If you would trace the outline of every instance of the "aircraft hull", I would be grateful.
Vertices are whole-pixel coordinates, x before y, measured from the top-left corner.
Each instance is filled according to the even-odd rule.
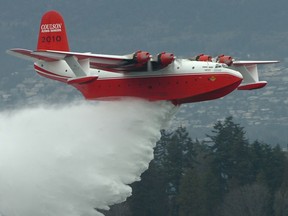
[[[131,97],[143,98],[151,101],[166,100],[171,101],[176,104],[180,104],[210,100],[222,97],[228,94],[238,87],[242,80],[241,78],[230,74],[220,73],[203,74],[199,73],[200,74],[193,74],[162,76],[150,77],[116,78],[97,79],[91,82],[80,84],[76,83],[72,85],[80,91],[86,99],[93,100],[115,100],[116,98]]]

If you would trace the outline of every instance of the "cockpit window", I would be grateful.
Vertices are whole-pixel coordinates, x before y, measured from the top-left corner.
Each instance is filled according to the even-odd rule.
[[[216,64],[215,68],[222,68],[222,65],[220,64]]]

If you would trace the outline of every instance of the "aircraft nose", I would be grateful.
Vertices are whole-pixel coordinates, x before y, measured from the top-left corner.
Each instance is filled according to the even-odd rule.
[[[237,79],[237,81],[242,81],[243,79],[243,77],[241,73],[235,70],[230,69],[227,71],[230,75],[234,76],[232,77]]]
[[[229,90],[233,85],[233,90],[237,88],[241,83],[243,79],[243,78],[242,74],[238,71],[227,68],[226,68],[225,72],[226,76],[226,80],[225,85],[228,86]]]

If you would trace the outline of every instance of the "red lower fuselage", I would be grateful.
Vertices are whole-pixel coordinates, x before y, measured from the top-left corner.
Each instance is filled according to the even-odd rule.
[[[177,104],[187,103],[210,100],[222,97],[231,92],[238,87],[242,80],[238,77],[232,76],[228,74],[186,74],[188,75],[176,76],[144,77],[136,78],[106,79],[98,79],[94,81],[83,84],[73,84],[84,96],[87,99],[113,100],[114,99],[124,97],[134,97],[146,99],[152,101],[165,100],[172,101]]]

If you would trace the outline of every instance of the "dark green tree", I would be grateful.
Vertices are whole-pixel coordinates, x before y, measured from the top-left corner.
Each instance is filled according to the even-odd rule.
[[[208,146],[198,141],[194,142],[195,160],[192,167],[185,170],[184,174],[181,179],[180,190],[178,198],[179,210],[179,215],[184,216],[209,216],[218,215],[216,210],[220,202],[221,201],[219,197],[220,191],[220,183],[212,171],[211,167],[213,156],[212,158],[211,150]]]
[[[177,200],[179,205],[179,216],[193,216],[195,215],[200,216],[204,215],[205,209],[205,205],[203,205],[205,201],[205,197],[203,185],[203,182],[200,175],[195,170],[191,169],[187,169],[184,174],[181,180],[180,191],[180,193]]]
[[[154,161],[159,167],[163,167],[166,159],[167,153],[167,147],[170,142],[171,138],[171,136],[173,133],[174,132],[169,132],[166,130],[161,130],[161,136],[160,140],[156,143],[156,145],[154,149]]]
[[[171,187],[171,193],[173,190],[176,194],[177,193],[179,192],[179,188],[181,177],[184,172],[185,168],[191,168],[195,159],[195,153],[193,147],[193,143],[185,127],[179,127],[178,129],[171,134],[171,138],[168,141],[166,150],[165,165],[169,180]]]
[[[269,191],[265,185],[254,183],[255,184],[240,186],[229,191],[226,195],[222,205],[222,214],[220,215],[227,216],[232,216],[230,215],[237,216],[272,216],[267,209],[268,207],[270,196]]]
[[[279,146],[273,147],[267,144],[256,141],[250,144],[246,138],[244,128],[234,122],[231,116],[216,123],[211,134],[206,136],[211,140],[207,142],[192,141],[185,127],[180,127],[171,132],[161,131],[162,136],[155,148],[155,159],[151,162],[148,170],[141,176],[142,181],[132,184],[133,196],[128,199],[128,209],[132,216],[152,216],[157,215],[162,216],[210,216],[229,215],[234,212],[240,215],[244,212],[253,212],[259,214],[275,216],[285,215],[287,204],[282,201],[287,199],[288,165],[287,158]],[[241,210],[237,210],[241,203]]]
[[[187,169],[184,175],[181,180],[180,191],[177,201],[179,206],[179,216],[211,216],[215,215],[217,204],[216,200],[214,195],[218,193],[218,186],[214,178],[209,178],[211,177],[209,172],[202,173],[194,169]]]
[[[279,189],[283,182],[284,178],[285,162],[287,161],[283,151],[281,149],[279,145],[278,145],[273,148],[272,147],[271,157],[269,158],[267,158],[266,168],[266,172],[267,184],[270,189],[274,192],[278,189]]]
[[[167,191],[169,198],[169,215],[174,216],[179,215],[179,206],[177,200],[179,194],[179,190],[180,182],[185,170],[193,166],[194,157],[195,153],[193,147],[193,143],[185,127],[180,127],[173,132],[170,139],[167,144],[167,151],[165,159],[165,169],[167,174],[168,182],[167,187]]]
[[[133,216],[168,216],[168,197],[166,193],[166,177],[163,169],[158,166],[155,161],[151,161],[150,165],[148,170],[142,174],[140,182],[136,182],[132,184],[132,190],[133,195],[126,200],[129,204],[131,212]]]
[[[250,151],[250,156],[252,164],[253,170],[253,174],[256,180],[262,183],[267,185],[271,191],[271,192],[277,190],[281,185],[283,181],[283,176],[286,162],[286,158],[284,153],[278,145],[274,147],[264,143],[260,143],[259,141],[256,141],[251,144]]]
[[[212,132],[214,134],[208,136],[212,142],[211,148],[212,154],[211,167],[216,178],[221,184],[221,194],[222,198],[229,189],[253,182],[253,176],[251,172],[251,167],[252,165],[249,159],[249,145],[248,141],[245,136],[245,132],[243,127],[238,124],[233,122],[233,117],[228,117],[223,122],[219,121],[216,123]]]
[[[281,186],[275,193],[273,208],[275,216],[284,216],[288,215],[288,166],[287,153],[286,151],[284,166],[283,176],[283,180]],[[285,153],[284,151],[283,153]]]

